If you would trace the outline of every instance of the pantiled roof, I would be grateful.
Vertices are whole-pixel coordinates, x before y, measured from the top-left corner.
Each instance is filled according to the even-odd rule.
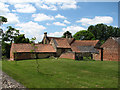
[[[117,47],[113,44],[117,42],[117,45],[120,45],[120,37],[111,37],[107,39],[103,45],[101,45],[101,48],[107,47],[108,48],[113,47]]]
[[[82,52],[86,52],[97,53],[97,50],[95,49],[94,48],[99,41],[100,40],[76,40],[71,44],[71,48],[73,52],[78,52],[78,53]]]
[[[55,37],[46,37],[50,40],[48,41],[51,41],[51,39],[66,39],[69,44],[70,44],[76,39],[72,38],[67,38]]]
[[[70,45],[73,46],[94,46],[100,41],[98,40],[76,40]]]
[[[61,39],[61,37],[47,37],[49,40],[50,41],[53,39]]]
[[[52,45],[48,44],[34,44],[36,45],[30,44],[15,44],[13,43],[11,48],[12,52],[35,52],[33,51],[38,52],[56,52],[54,48],[53,49]]]
[[[60,39],[57,38],[55,39],[54,39],[56,43],[58,48],[71,48],[71,47],[68,42],[66,38],[58,38]]]

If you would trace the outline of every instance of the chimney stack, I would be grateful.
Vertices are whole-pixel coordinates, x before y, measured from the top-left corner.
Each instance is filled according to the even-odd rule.
[[[66,38],[68,38],[68,34],[66,34]]]
[[[47,32],[44,32],[44,37],[47,37]]]
[[[69,38],[72,38],[72,35],[70,33]]]

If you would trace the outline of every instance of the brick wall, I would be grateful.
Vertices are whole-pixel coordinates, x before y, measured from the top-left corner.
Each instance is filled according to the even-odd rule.
[[[103,48],[103,61],[118,61],[118,48]]]
[[[120,48],[118,42],[111,38],[110,38],[101,46],[103,49],[103,61],[118,61],[119,56],[120,58],[118,51],[120,51]]]
[[[61,54],[62,55],[58,58],[63,58],[74,59],[75,61],[75,53],[71,52],[68,52]]]
[[[93,54],[93,59],[96,60],[101,60],[101,49],[96,49],[100,52],[97,54]]]
[[[35,58],[35,54],[31,53],[14,53],[14,60],[18,60],[27,59],[34,59]]]
[[[57,48],[56,56],[59,57],[61,56],[61,54],[72,50],[68,48]]]
[[[11,45],[10,54],[10,60],[14,61],[12,60],[14,60],[14,55],[12,46]]]
[[[14,56],[13,61],[15,59],[16,60],[29,59],[35,59],[36,57],[35,53],[14,53]],[[55,56],[55,53],[39,53],[37,54],[38,58],[47,58],[51,56]]]

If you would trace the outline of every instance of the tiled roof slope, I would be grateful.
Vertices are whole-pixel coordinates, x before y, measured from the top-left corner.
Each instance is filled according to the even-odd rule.
[[[12,52],[34,52],[34,50],[37,52],[56,52],[54,48],[53,49],[52,45],[48,44],[35,44],[35,46],[31,44],[15,44],[13,43],[11,48]]]
[[[95,47],[96,45],[99,41],[100,40],[76,40],[71,44],[71,48],[73,52],[91,52],[91,50],[94,52],[96,52],[96,50],[92,50],[94,49],[90,47]]]
[[[120,37],[110,37],[110,39],[109,37],[103,45],[101,45],[101,48],[106,47],[110,47],[108,48],[112,47],[116,47],[116,45],[120,45]]]
[[[71,47],[68,42],[66,38],[55,38],[54,40],[56,41],[58,49],[59,48],[71,48]]]
[[[100,41],[98,40],[76,40],[70,45],[73,46],[94,46]]]
[[[70,44],[76,39],[72,38],[67,38],[55,37],[46,37],[50,40],[48,41],[51,41],[51,39],[66,39],[69,44]]]

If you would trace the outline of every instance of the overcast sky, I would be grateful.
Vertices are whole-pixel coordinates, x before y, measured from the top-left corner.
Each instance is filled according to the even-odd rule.
[[[103,0],[106,1],[110,1],[108,2],[89,2],[92,1],[96,1],[94,0],[90,0],[88,3],[88,0],[0,0],[0,15],[7,17],[8,21],[7,23],[2,26],[3,30],[5,31],[7,26],[11,26],[15,28],[19,29],[21,34],[25,34],[28,38],[36,37],[37,39],[37,41],[41,41],[43,37],[43,33],[48,31],[48,35],[51,36],[62,36],[62,35],[65,31],[69,31],[73,34],[80,30],[87,30],[88,26],[93,25],[95,25],[99,23],[103,23],[109,25],[111,25],[117,27],[118,25],[118,0],[116,0],[116,2],[113,0]]]

